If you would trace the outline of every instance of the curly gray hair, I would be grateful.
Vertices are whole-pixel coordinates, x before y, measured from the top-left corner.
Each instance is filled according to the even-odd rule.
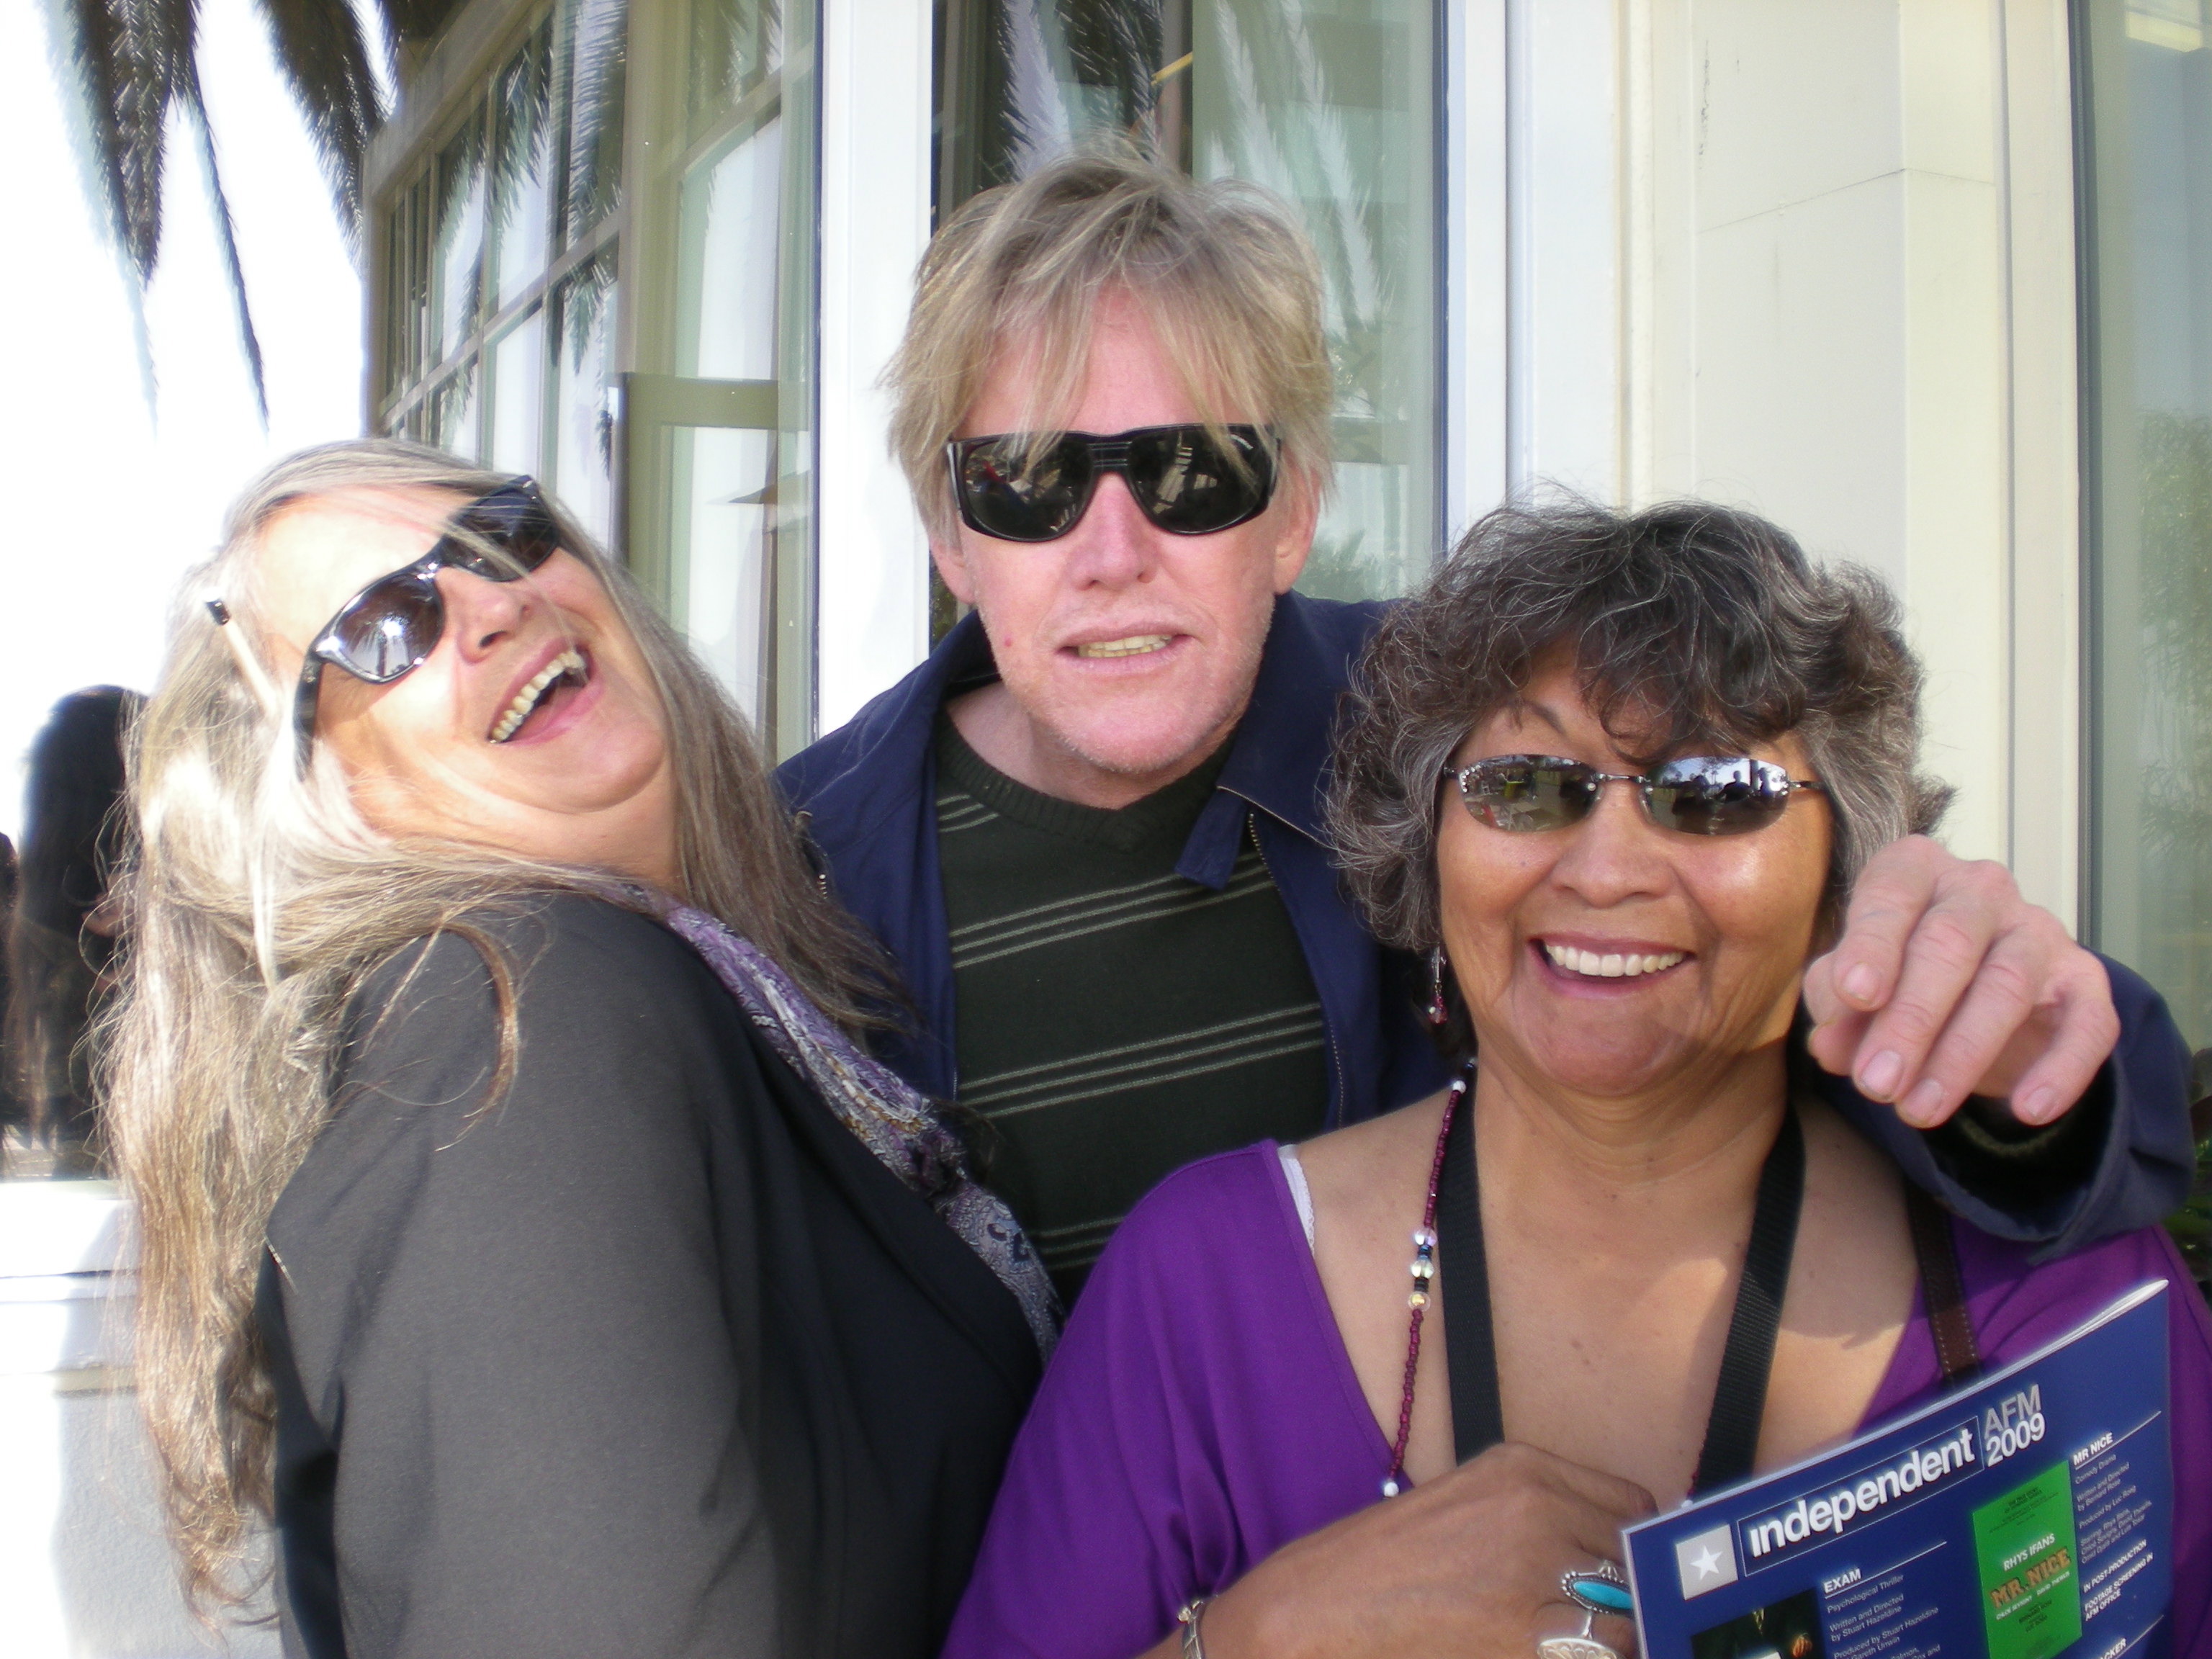
[[[1546,653],[1565,648],[1604,727],[1640,767],[1711,744],[1738,749],[1794,733],[1826,787],[1835,827],[1822,920],[1832,923],[1859,871],[1880,847],[1937,824],[1953,791],[1917,770],[1922,669],[1903,639],[1898,600],[1880,577],[1859,566],[1814,566],[1791,536],[1757,515],[1701,502],[1672,502],[1628,514],[1571,499],[1555,505],[1501,507],[1469,529],[1423,592],[1393,610],[1368,647],[1339,734],[1328,820],[1349,889],[1379,939],[1405,950],[1429,950],[1442,936],[1434,847],[1443,779],[1449,759],[1474,727],[1519,696]]]

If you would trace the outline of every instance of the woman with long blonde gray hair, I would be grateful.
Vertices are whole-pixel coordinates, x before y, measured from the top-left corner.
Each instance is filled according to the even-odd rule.
[[[279,465],[235,508],[224,549],[197,578],[137,740],[131,792],[142,839],[108,1083],[116,1152],[143,1229],[139,1372],[189,1587],[203,1599],[237,1601],[254,1515],[274,1516],[287,1652],[308,1656],[933,1654],[963,1584],[1002,1461],[1053,1329],[1049,1291],[1012,1218],[970,1180],[957,1137],[858,1042],[887,1000],[865,941],[818,892],[740,715],[626,580],[530,481],[482,472],[427,449],[374,441],[326,447]]]

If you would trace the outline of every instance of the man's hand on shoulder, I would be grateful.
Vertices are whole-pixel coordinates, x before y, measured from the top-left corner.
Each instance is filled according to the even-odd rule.
[[[2024,900],[2010,872],[1996,862],[1960,860],[1929,838],[1914,836],[1882,849],[1856,883],[1837,946],[1808,969],[1803,996],[1817,1024],[1808,1044],[1815,1060],[1832,1073],[1848,1075],[1868,1099],[1894,1103],[1905,1121],[1925,1129],[1947,1121],[1970,1096],[2007,1099],[2023,1123],[2047,1124],[2079,1101],[2112,1050],[2121,1031],[2106,970],[2093,953],[2074,943],[2055,915]]]

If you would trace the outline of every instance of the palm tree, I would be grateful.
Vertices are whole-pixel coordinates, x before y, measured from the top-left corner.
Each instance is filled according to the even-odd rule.
[[[199,0],[56,0],[48,11],[62,36],[62,56],[75,70],[73,88],[91,154],[97,212],[102,216],[141,295],[157,267],[162,228],[164,171],[173,116],[189,129],[210,182],[217,233],[257,399],[268,416],[263,364],[199,77]],[[258,0],[276,61],[306,121],[349,240],[358,246],[364,160],[386,114],[362,24],[349,0]],[[372,0],[374,13],[392,52],[431,38],[451,10],[455,0]]]

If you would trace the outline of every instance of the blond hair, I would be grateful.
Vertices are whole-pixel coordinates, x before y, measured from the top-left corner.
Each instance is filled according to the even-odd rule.
[[[311,449],[274,467],[234,507],[222,552],[188,580],[159,684],[132,733],[129,798],[140,842],[126,884],[128,921],[122,990],[104,1035],[104,1109],[118,1171],[137,1201],[141,1242],[137,1376],[187,1589],[197,1601],[238,1601],[252,1591],[240,1577],[252,1512],[269,1513],[275,1406],[252,1311],[269,1214],[330,1113],[344,1005],[366,976],[403,945],[443,932],[471,939],[490,967],[503,1026],[495,1096],[514,1063],[514,974],[483,927],[490,912],[548,891],[580,892],[646,910],[651,897],[602,872],[537,862],[482,844],[380,837],[357,814],[338,760],[321,744],[304,775],[295,758],[289,666],[269,660],[253,575],[261,532],[287,507],[345,488],[428,488],[482,496],[506,481],[433,449],[367,441]],[[717,916],[771,954],[834,1019],[857,1030],[879,1002],[880,980],[860,931],[820,895],[742,714],[628,579],[556,507],[562,546],[592,570],[646,659],[661,702],[678,802],[678,898]],[[220,627],[200,597],[219,593],[233,621]]]
[[[932,538],[949,542],[957,532],[943,451],[972,407],[997,355],[1016,342],[1036,352],[1021,430],[1036,434],[1040,450],[1062,427],[1082,389],[1096,314],[1110,289],[1131,295],[1156,332],[1186,394],[1212,427],[1230,410],[1272,427],[1282,465],[1324,493],[1329,482],[1334,380],[1322,325],[1322,274],[1312,246],[1285,203],[1261,187],[1237,179],[1200,183],[1120,149],[1080,153],[970,199],[934,237],[922,261],[907,332],[884,376],[896,398],[890,441]]]

